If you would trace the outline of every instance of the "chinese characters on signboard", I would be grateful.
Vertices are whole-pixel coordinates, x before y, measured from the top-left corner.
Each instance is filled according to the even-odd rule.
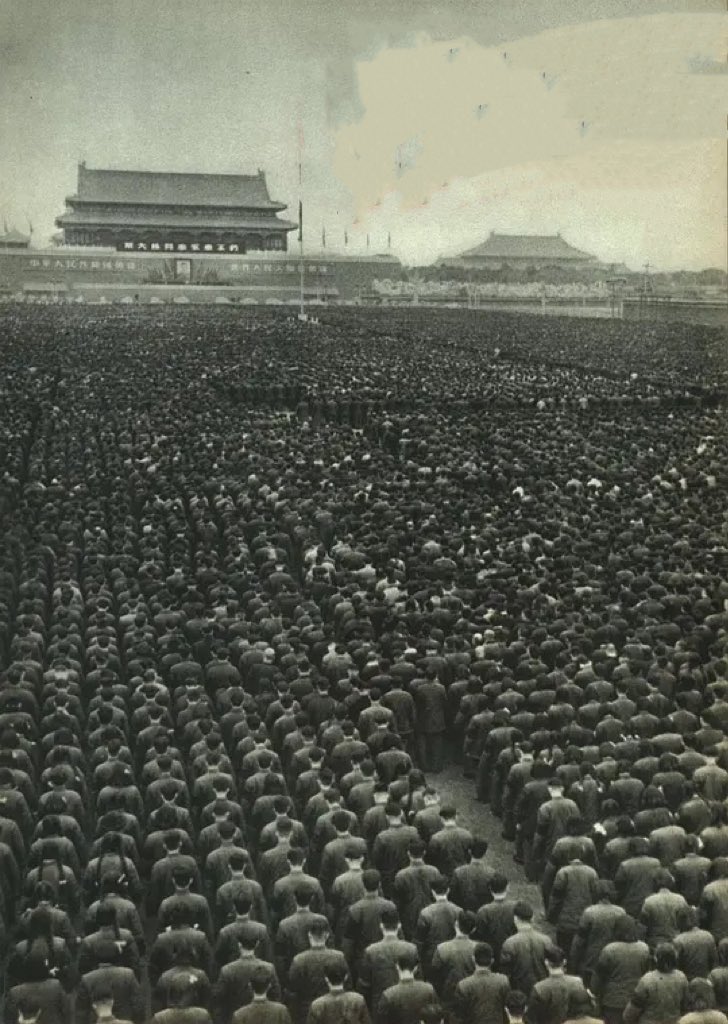
[[[148,261],[126,258],[104,259],[89,259],[66,256],[39,256],[29,258],[27,264],[30,268],[46,270],[123,272],[136,271],[142,274],[149,266]],[[239,262],[230,262],[220,265],[219,269],[222,274],[239,275],[296,275],[300,273],[300,264],[282,261],[256,262],[246,260]],[[306,274],[326,275],[332,273],[331,265],[305,262],[303,267]],[[191,277],[191,260],[177,260],[178,275],[182,264],[189,265],[181,269],[186,277],[188,269]]]
[[[34,257],[29,259],[28,264],[30,268],[37,269],[108,271],[133,271],[137,265],[134,260],[122,259],[91,259],[93,260],[65,257]]]
[[[169,242],[153,241],[149,242],[128,240],[118,243],[117,248],[124,251],[151,252],[207,253],[234,254],[242,252],[239,243]]]

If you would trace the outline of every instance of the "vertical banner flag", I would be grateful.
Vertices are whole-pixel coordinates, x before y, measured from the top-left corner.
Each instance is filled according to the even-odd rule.
[[[326,237],[325,226],[322,226],[322,248],[326,248]]]
[[[348,233],[347,229],[344,229],[344,245],[347,246],[348,244]]]
[[[303,201],[299,200],[299,225],[298,240],[299,242],[303,240],[302,215],[302,202]]]

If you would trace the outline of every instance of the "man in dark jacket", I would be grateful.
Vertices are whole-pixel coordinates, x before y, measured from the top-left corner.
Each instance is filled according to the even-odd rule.
[[[535,984],[547,976],[545,961],[546,953],[555,949],[554,943],[547,935],[536,929],[532,922],[533,910],[527,903],[519,902],[514,909],[514,919],[517,933],[506,939],[501,950],[500,962],[502,971],[508,976],[512,988],[523,992],[530,993]]]
[[[328,930],[328,921],[324,915],[314,912],[311,907],[313,894],[306,886],[295,892],[296,906],[294,912],[283,919],[276,930],[275,941],[276,964],[279,976],[285,986],[290,966],[295,956],[309,948],[309,933],[314,926]]]
[[[416,926],[415,939],[418,949],[420,961],[425,977],[429,976],[433,956],[438,945],[442,942],[453,937],[455,933],[455,923],[462,910],[449,900],[448,882],[442,875],[433,881],[432,890],[434,901],[420,912]]]
[[[360,958],[357,987],[365,997],[371,1013],[376,1014],[380,997],[387,988],[397,983],[398,979],[397,964],[400,957],[405,955],[417,957],[417,946],[399,937],[399,918],[396,911],[384,910],[381,916],[381,938],[369,944]]]
[[[326,980],[328,987],[328,992],[314,1000],[308,1013],[307,1024],[366,1024],[370,1024],[370,1017],[365,999],[360,993],[345,990],[348,974],[345,963],[337,962],[331,964],[326,971]]]
[[[437,1001],[434,988],[427,982],[415,979],[414,973],[417,966],[417,957],[411,954],[405,954],[397,962],[398,982],[384,991],[375,1012],[375,1024],[420,1024],[422,1011]]]
[[[583,912],[594,903],[597,893],[598,875],[594,868],[585,864],[577,857],[560,869],[556,875],[550,895],[547,914],[549,922],[555,926],[557,943],[563,950],[570,950]]]
[[[624,909],[614,902],[615,894],[614,884],[601,878],[595,885],[595,902],[583,911],[567,958],[572,972],[579,974],[588,986],[599,956],[607,944],[613,941],[616,922],[627,915]]]
[[[487,864],[486,857],[488,849],[488,843],[485,839],[474,838],[470,851],[470,857],[469,862],[457,867],[452,874],[450,884],[450,892],[452,901],[462,908],[476,913],[481,907],[490,902],[491,898],[491,882],[494,875],[493,869]]]
[[[530,996],[527,1012],[529,1024],[563,1024],[567,1017],[571,1000],[576,995],[588,994],[580,977],[565,973],[564,954],[559,948],[547,950],[545,960],[548,976],[535,984]]]
[[[628,914],[637,920],[641,913],[644,900],[655,891],[655,881],[663,870],[659,860],[648,855],[648,840],[640,836],[633,836],[629,845],[629,855],[618,868],[615,877],[615,883],[618,901]]]
[[[630,917],[626,915],[615,923],[614,938],[602,951],[599,956],[591,978],[590,988],[598,1000],[601,1012],[607,1024],[622,1024],[622,1015],[638,982],[645,972],[649,970],[651,959],[647,944],[639,940],[636,922]]]
[[[235,918],[219,931],[215,947],[215,961],[219,967],[235,959],[238,955],[240,944],[246,936],[257,941],[256,952],[260,958],[273,963],[273,946],[270,930],[261,922],[254,919],[252,915],[252,902],[248,896],[242,893],[236,897],[234,902]]]
[[[505,940],[516,933],[515,916],[516,901],[509,898],[509,884],[506,877],[496,873],[491,880],[491,890],[492,900],[480,908],[477,914],[478,922],[477,937],[488,943],[493,951],[493,961],[496,969],[500,970],[500,953]]]
[[[52,977],[42,981],[32,981],[13,986],[5,995],[4,1018],[9,1024],[17,1024],[21,1021],[34,1022],[47,1022],[47,1024],[71,1024],[74,1019],[69,997],[58,980]]]
[[[328,989],[326,976],[335,964],[342,964],[348,978],[348,967],[342,951],[326,947],[330,936],[330,928],[314,923],[309,932],[309,949],[298,954],[294,958],[289,971],[287,987],[288,995],[288,1003],[293,1009],[295,1024],[305,1024],[310,1006],[317,997],[327,994]]]
[[[381,934],[381,924],[383,912],[396,913],[396,905],[382,896],[379,872],[374,869],[368,869],[362,874],[365,891],[364,896],[349,907],[343,926],[343,935],[342,950],[351,968],[354,981],[358,976],[359,962],[365,950],[369,944],[378,940]]]
[[[186,975],[181,974],[171,979],[167,992],[168,1007],[157,1011],[152,1018],[152,1024],[211,1024],[212,1019],[208,1010],[205,1006],[200,1005],[200,991],[195,981],[195,975],[191,973]]]
[[[305,852],[303,848],[294,846],[289,849],[287,856],[289,867],[288,873],[276,881],[273,887],[271,902],[271,909],[274,920],[279,921],[295,911],[297,902],[296,893],[306,888],[311,894],[311,909],[317,913],[324,913],[326,904],[322,887],[319,879],[305,872]]]
[[[447,692],[437,677],[437,667],[432,664],[427,666],[424,680],[413,680],[411,687],[416,713],[416,734],[419,764],[423,771],[436,773],[442,770],[444,751],[444,738],[446,727],[447,701]]]
[[[456,985],[471,973],[475,966],[474,955],[476,943],[474,937],[477,921],[475,915],[468,911],[461,911],[455,922],[455,936],[440,943],[435,950],[432,960],[429,979],[436,989],[442,1003],[445,1007],[452,1008]]]
[[[516,808],[517,802],[525,786],[531,779],[534,762],[532,745],[527,741],[522,741],[516,748],[516,755],[519,759],[509,769],[505,784],[502,803],[503,821],[503,837],[513,841],[516,837]]]
[[[388,896],[392,891],[394,880],[397,873],[408,865],[409,859],[408,852],[411,844],[420,838],[415,827],[404,823],[401,807],[393,801],[386,805],[387,827],[376,836],[372,849],[372,865],[381,873],[383,892]]]
[[[424,843],[417,839],[410,843],[408,850],[408,865],[396,874],[393,889],[393,896],[398,908],[404,934],[409,940],[414,938],[418,918],[421,910],[433,901],[432,884],[440,876],[438,870],[433,865],[425,863],[424,857],[426,850]]]
[[[532,855],[534,866],[542,869],[550,857],[554,846],[558,839],[566,833],[569,821],[580,816],[579,808],[574,801],[564,796],[563,782],[557,777],[553,777],[548,785],[549,799],[539,807],[537,814],[536,829],[533,841]]]
[[[443,876],[450,879],[456,869],[468,863],[473,843],[473,837],[470,831],[461,826],[457,822],[457,813],[454,807],[448,805],[442,807],[440,812],[443,824],[443,828],[434,834],[428,843],[427,859],[436,866]]]
[[[257,975],[267,974],[274,999],[280,999],[281,989],[274,966],[256,956],[257,940],[254,936],[245,936],[241,939],[238,959],[230,962],[221,969],[213,995],[216,1019],[225,1024],[229,1024],[235,1011],[251,1002],[253,997],[251,979]]]
[[[711,861],[700,853],[700,841],[697,835],[687,835],[686,840],[686,850],[685,855],[676,860],[669,869],[675,880],[676,891],[682,894],[690,906],[697,906],[708,878]]]
[[[254,973],[250,980],[252,999],[246,1006],[239,1009],[233,1014],[232,1024],[291,1024],[291,1014],[285,1005],[270,998],[271,981],[269,975],[265,971]],[[177,1024],[176,1020],[170,1020],[167,1024]]]
[[[458,982],[454,992],[453,1005],[455,1019],[461,1024],[502,1024],[505,1016],[505,1006],[510,987],[507,976],[493,971],[493,949],[486,943],[477,943],[474,952],[474,969],[472,973]]]
[[[541,872],[534,859],[534,840],[537,828],[538,812],[549,798],[548,781],[551,774],[551,767],[543,761],[535,761],[529,777],[516,801],[514,815],[516,822],[515,858],[517,863],[525,863],[527,876],[532,881],[538,880]]]
[[[135,1024],[144,1024],[147,1008],[142,989],[132,970],[128,968],[117,966],[102,966],[82,976],[76,997],[76,1019],[82,1024],[94,1024],[96,1017],[95,1008],[96,1004],[110,1002],[113,1006],[114,1013],[118,1018],[131,1021]]]

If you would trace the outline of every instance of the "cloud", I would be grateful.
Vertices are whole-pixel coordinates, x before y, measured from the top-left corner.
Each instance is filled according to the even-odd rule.
[[[725,261],[725,176],[715,153],[724,153],[722,82],[684,74],[690,53],[716,51],[723,20],[713,16],[663,15],[569,26],[514,41],[507,46],[483,46],[468,38],[438,41],[421,34],[412,47],[387,49],[357,66],[362,116],[337,131],[334,164],[336,175],[351,192],[358,217],[370,226],[387,212],[404,234],[408,259],[417,249],[423,262],[445,247],[454,252],[478,241],[487,229],[535,231],[573,226],[573,243],[588,248],[602,245],[615,258],[668,264]],[[418,140],[418,156],[398,172],[397,152]],[[388,201],[373,213],[374,203],[384,195]],[[615,252],[622,237],[626,251]]]

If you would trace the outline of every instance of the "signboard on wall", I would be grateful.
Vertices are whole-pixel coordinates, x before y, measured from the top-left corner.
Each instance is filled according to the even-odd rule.
[[[129,259],[112,259],[95,257],[90,259],[80,258],[78,256],[70,257],[60,256],[46,256],[30,257],[27,261],[27,266],[32,269],[76,271],[114,271],[118,272],[133,271],[139,263]]]
[[[134,240],[125,240],[117,243],[117,250],[127,252],[187,253],[204,254],[239,254],[245,252],[245,244],[237,242],[179,241],[154,240],[150,241]],[[284,250],[284,238],[270,241],[267,248],[280,250]]]
[[[162,267],[167,267],[166,273],[173,274],[180,280],[179,274],[192,274],[193,260],[188,258],[153,261],[146,259],[136,259],[128,253],[124,259],[120,254],[114,258],[106,257],[96,253],[91,257],[64,255],[60,252],[55,254],[14,257],[23,260],[24,268],[39,271],[94,272],[135,273],[143,275],[153,267],[159,273]],[[296,261],[284,259],[270,260],[249,258],[233,261],[210,262],[209,266],[216,268],[221,275],[247,279],[254,277],[270,278],[284,276],[294,278],[300,276],[300,264]],[[306,276],[331,276],[335,272],[332,264],[306,260],[303,268]]]

